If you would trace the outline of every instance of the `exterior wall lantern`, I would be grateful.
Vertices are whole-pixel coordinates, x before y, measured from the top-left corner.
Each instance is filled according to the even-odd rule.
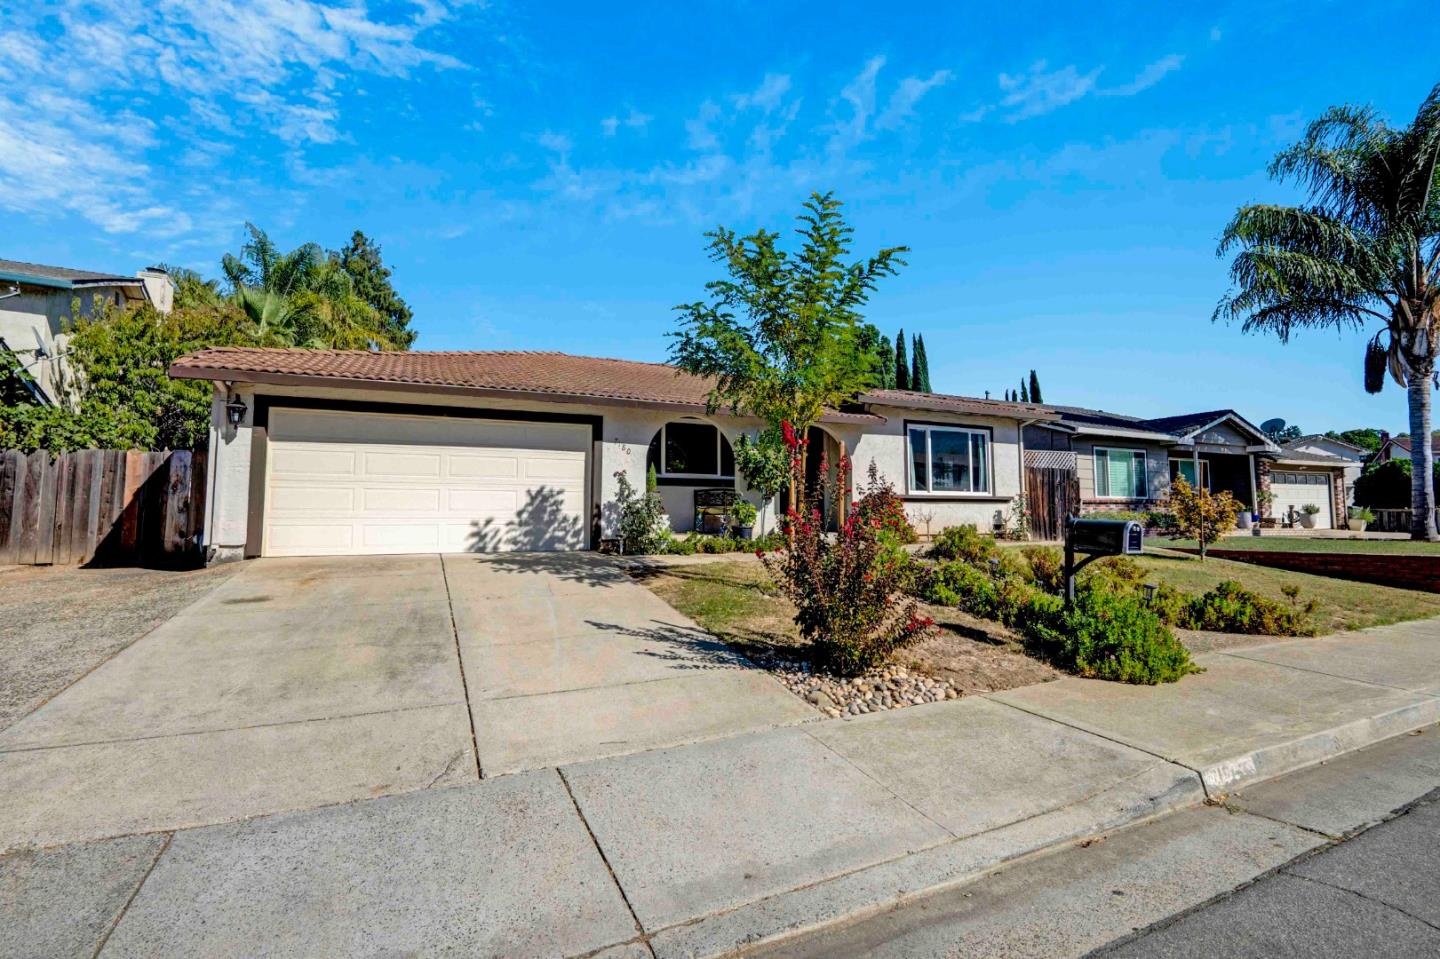
[[[232,427],[238,427],[244,420],[248,408],[240,396],[232,393],[225,406],[227,421]]]

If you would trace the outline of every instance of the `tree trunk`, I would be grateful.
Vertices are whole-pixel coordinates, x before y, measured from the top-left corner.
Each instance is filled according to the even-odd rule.
[[[1433,361],[1412,363],[1408,394],[1409,422],[1411,436],[1412,500],[1411,536],[1413,540],[1433,541],[1440,539],[1435,520],[1434,481],[1434,458],[1431,436],[1431,401]]]

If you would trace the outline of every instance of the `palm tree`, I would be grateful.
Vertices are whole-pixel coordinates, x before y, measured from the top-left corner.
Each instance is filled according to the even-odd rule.
[[[1392,129],[1370,107],[1334,106],[1309,125],[1300,143],[1278,154],[1268,168],[1273,179],[1298,183],[1310,193],[1308,206],[1250,205],[1240,209],[1225,230],[1217,254],[1235,253],[1230,272],[1233,288],[1215,309],[1214,319],[1243,320],[1243,330],[1273,332],[1285,343],[1298,328],[1360,329],[1380,324],[1366,351],[1366,389],[1379,393],[1386,371],[1408,393],[1412,467],[1412,539],[1437,540],[1432,479],[1431,397],[1440,345],[1440,117],[1440,85],[1435,86],[1408,127]]]
[[[350,349],[374,346],[383,349],[397,348],[386,332],[381,314],[357,293],[353,279],[335,254],[330,254],[317,244],[307,243],[286,254],[279,250],[264,231],[249,223],[245,226],[250,235],[239,256],[227,254],[222,258],[222,269],[231,286],[234,299],[255,324],[260,339],[285,345]]]

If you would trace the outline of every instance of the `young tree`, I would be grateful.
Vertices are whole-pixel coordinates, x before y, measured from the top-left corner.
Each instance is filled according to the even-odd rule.
[[[914,388],[911,382],[910,370],[908,364],[904,333],[903,328],[896,334],[895,345],[895,389],[910,390]]]
[[[1297,182],[1310,193],[1306,206],[1256,204],[1242,207],[1226,227],[1218,249],[1219,256],[1235,253],[1230,272],[1234,289],[1217,304],[1214,319],[1243,320],[1243,330],[1273,332],[1285,343],[1296,330],[1317,327],[1347,329],[1379,324],[1365,354],[1366,387],[1376,393],[1383,385],[1385,372],[1408,393],[1411,434],[1430,436],[1432,391],[1440,342],[1440,84],[1433,88],[1407,127],[1392,128],[1370,107],[1334,106],[1309,125],[1300,143],[1278,154],[1268,167],[1272,178]],[[1412,443],[1411,537],[1430,541],[1438,539],[1431,483],[1434,457],[1430,442]]]
[[[1028,389],[1025,382],[1022,377],[1018,394],[1020,402],[1029,402],[1030,400]]]
[[[925,349],[923,335],[917,335],[913,342],[913,373],[911,379],[913,389],[920,392],[932,392],[928,367],[928,359]]]
[[[860,261],[848,262],[852,233],[833,194],[816,194],[806,201],[799,231],[800,249],[792,255],[778,247],[779,234],[762,230],[743,238],[722,226],[709,234],[711,259],[724,265],[728,277],[706,284],[711,299],[677,306],[682,318],[672,344],[671,357],[680,369],[715,381],[708,400],[712,410],[724,406],[738,414],[758,417],[774,428],[786,422],[802,437],[826,410],[849,400],[877,381],[870,357],[858,348],[862,311],[880,279],[897,274],[907,247],[890,247]]]
[[[1029,391],[1030,401],[1038,404],[1043,402],[1039,381],[1035,370],[1031,368],[1029,376]]]
[[[1197,540],[1202,562],[1206,557],[1207,548],[1227,532],[1235,528],[1240,505],[1229,491],[1215,493],[1193,487],[1181,476],[1177,476],[1170,488],[1169,505],[1176,518],[1176,526],[1183,536]]]

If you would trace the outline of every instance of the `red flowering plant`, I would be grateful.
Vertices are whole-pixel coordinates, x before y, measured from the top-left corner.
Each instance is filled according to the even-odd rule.
[[[886,660],[893,653],[924,638],[934,622],[920,614],[915,600],[902,593],[897,565],[886,560],[879,518],[852,510],[833,535],[826,531],[825,517],[818,505],[823,497],[813,496],[803,511],[791,510],[787,518],[788,548],[762,557],[769,572],[797,608],[795,620],[818,666],[844,675],[860,674]],[[792,467],[792,481],[798,485],[804,481],[803,459],[793,433],[787,429],[786,438],[800,465]],[[834,489],[848,490],[849,462],[843,458],[834,471]],[[831,483],[829,465],[821,462],[822,482]]]
[[[867,480],[860,488],[860,495],[855,507],[855,513],[865,521],[878,520],[880,530],[899,544],[915,543],[919,537],[910,522],[903,502],[890,481],[879,474],[876,463],[872,460],[867,471]]]

